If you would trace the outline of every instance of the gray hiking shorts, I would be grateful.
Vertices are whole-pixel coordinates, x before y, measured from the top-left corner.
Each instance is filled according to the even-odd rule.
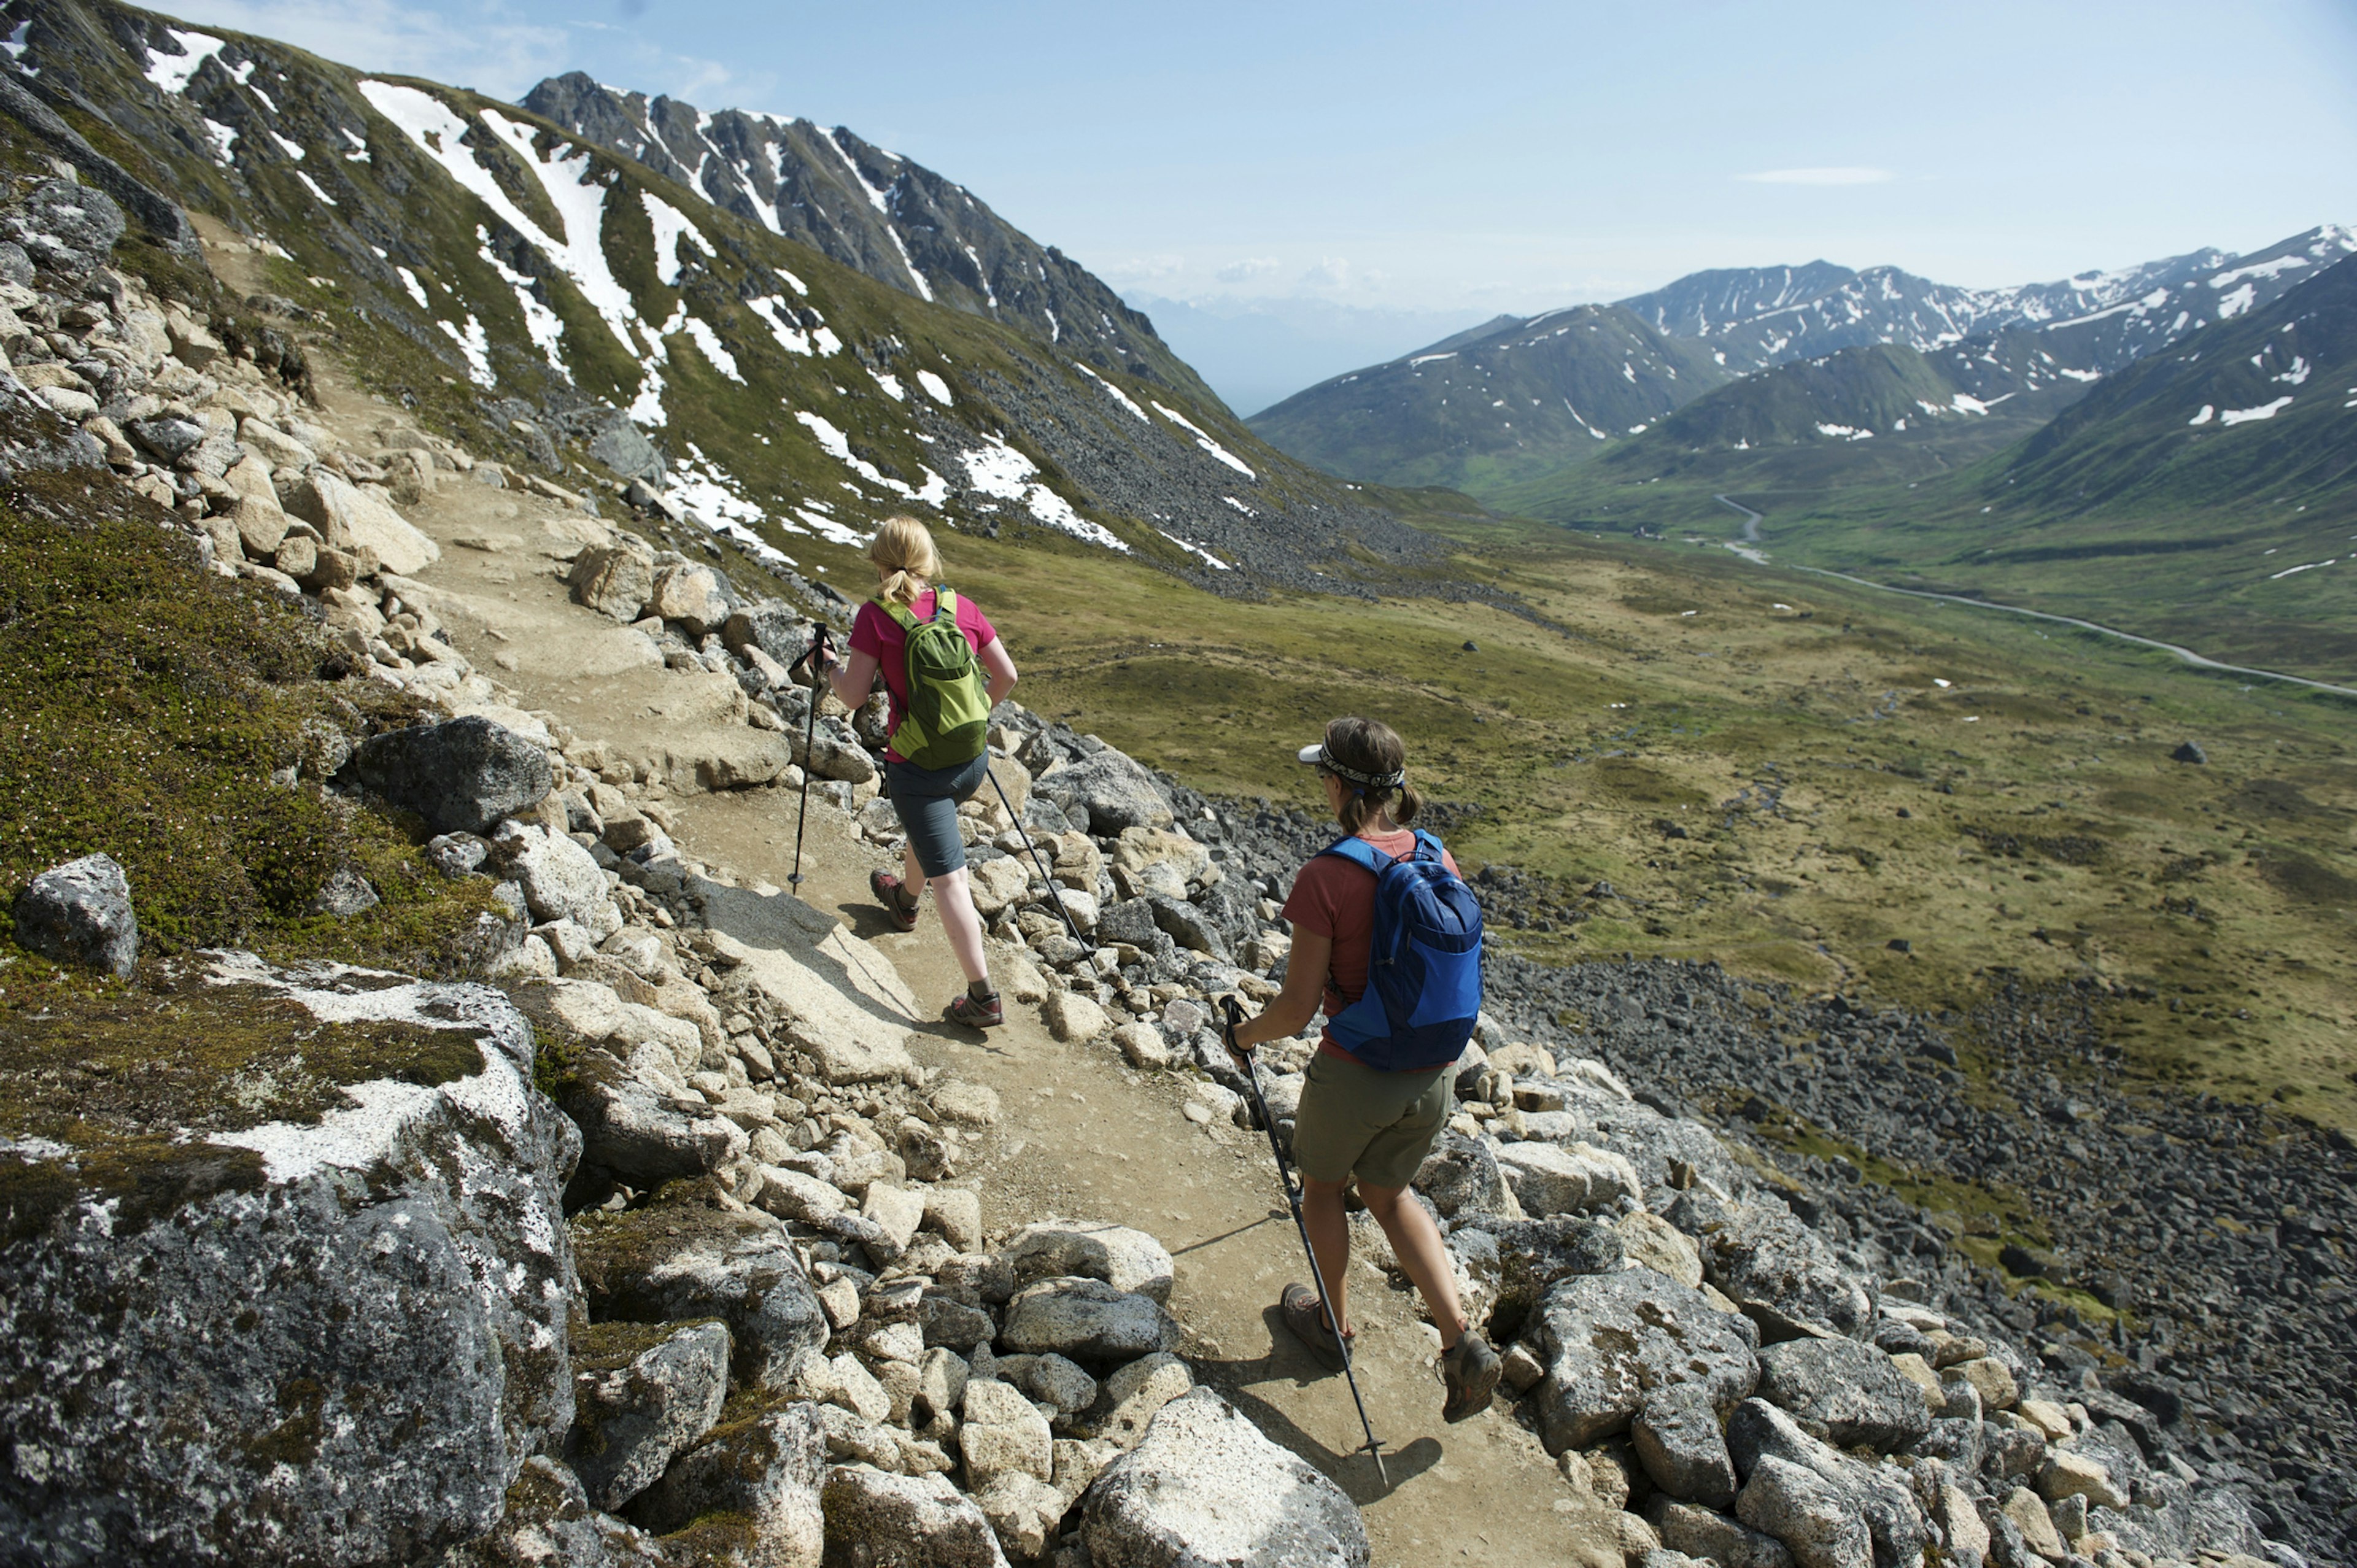
[[[904,761],[886,761],[886,788],[920,870],[929,880],[965,867],[966,860],[958,817],[958,807],[975,793],[988,777],[987,751],[969,763],[952,768],[926,769]]]

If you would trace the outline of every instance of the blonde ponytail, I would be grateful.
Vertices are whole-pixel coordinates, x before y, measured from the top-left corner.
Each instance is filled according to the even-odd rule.
[[[867,555],[881,574],[880,598],[909,608],[939,575],[939,562],[931,536],[925,526],[909,516],[900,515],[885,520],[868,547]]]

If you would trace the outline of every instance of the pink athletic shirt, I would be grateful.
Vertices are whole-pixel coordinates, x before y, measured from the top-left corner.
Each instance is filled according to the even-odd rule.
[[[848,644],[853,652],[869,654],[877,660],[890,694],[889,727],[896,732],[905,716],[908,696],[905,630],[892,616],[872,599],[860,606]],[[955,622],[977,654],[996,639],[997,634],[974,600],[963,593],[955,593]],[[935,591],[929,588],[916,598],[911,611],[920,623],[931,618],[938,600]],[[907,760],[888,746],[886,756],[891,762]]]

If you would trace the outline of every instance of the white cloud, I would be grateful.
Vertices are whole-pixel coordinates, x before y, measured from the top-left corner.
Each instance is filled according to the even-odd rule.
[[[496,2],[461,23],[430,9],[386,0],[350,0],[328,7],[308,0],[180,0],[173,14],[196,23],[214,25],[293,44],[344,64],[393,74],[409,74],[512,98],[542,78],[571,68],[577,50],[565,27],[527,23]]]
[[[1254,257],[1243,259],[1218,269],[1215,275],[1219,281],[1229,283],[1243,282],[1275,273],[1282,264],[1275,257]]]
[[[1099,275],[1117,285],[1139,285],[1162,283],[1187,271],[1188,264],[1184,257],[1171,254],[1135,255],[1119,259],[1092,268]]]
[[[1896,177],[1890,170],[1867,166],[1818,166],[1771,170],[1736,176],[1736,179],[1753,183],[1813,186],[1849,186],[1889,182]]]

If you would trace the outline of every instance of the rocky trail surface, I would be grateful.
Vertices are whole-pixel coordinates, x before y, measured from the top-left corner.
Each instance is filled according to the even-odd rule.
[[[115,472],[210,547],[210,569],[306,607],[340,675],[430,703],[430,724],[328,737],[276,783],[407,814],[422,860],[484,896],[482,985],[202,953],[171,972],[188,1031],[264,1042],[199,1097],[127,1099],[113,1114],[155,1177],[135,1182],[49,1138],[12,1136],[5,1326],[33,1367],[0,1410],[14,1466],[0,1480],[0,1554],[40,1563],[236,1561],[802,1564],[1556,1563],[1771,1568],[2305,1562],[2285,1534],[2330,1549],[2332,1494],[2296,1463],[2257,1476],[2186,1412],[2221,1396],[2129,1334],[1994,1288],[1862,1171],[1767,1136],[1811,1092],[1897,1122],[1901,1101],[1857,1088],[1936,1036],[1925,1024],[1783,998],[1678,966],[1492,967],[1492,1012],[1458,1065],[1450,1132],[1417,1176],[1474,1314],[1508,1355],[1500,1402],[1460,1427],[1440,1425],[1434,1338],[1363,1221],[1354,1283],[1371,1416],[1392,1449],[1392,1487],[1373,1486],[1346,1391],[1287,1342],[1267,1309],[1300,1266],[1263,1145],[1209,1026],[1219,998],[1272,996],[1288,946],[1272,899],[1317,832],[1301,814],[1208,801],[1109,747],[1008,705],[993,716],[995,795],[963,815],[1009,1026],[981,1038],[931,1022],[958,981],[935,929],[888,932],[864,890],[896,832],[876,792],[876,706],[810,719],[811,694],[787,679],[808,610],[841,601],[797,581],[806,604],[747,598],[713,566],[651,544],[621,506],[475,456],[354,389],[342,366],[278,345],[273,376],[202,320],[123,286],[0,249],[19,356],[69,429],[10,460]],[[16,927],[54,959],[124,966],[122,868],[91,856],[35,879]],[[283,1104],[283,1034],[345,1071],[317,1101]],[[1266,1048],[1278,1134],[1288,1137],[1309,1041]],[[2029,1135],[1948,1109],[1964,1151],[2013,1162]],[[1021,847],[1020,818],[1091,943],[1072,940]],[[314,907],[333,920],[376,900],[363,877],[339,875]],[[2284,1221],[2300,1262],[2338,1255],[2337,1224]],[[1757,1083],[1723,1132],[1700,1118],[1721,1085]],[[2252,1263],[2252,1278],[2331,1311],[2341,1297]],[[132,1280],[166,1281],[170,1312],[121,1309]],[[809,779],[808,854],[793,865],[793,812]],[[1910,1154],[1910,1128],[1839,1124]]]

